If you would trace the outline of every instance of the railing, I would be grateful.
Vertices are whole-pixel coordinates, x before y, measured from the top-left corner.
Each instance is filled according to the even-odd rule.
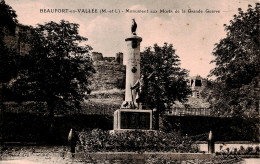
[[[211,109],[209,108],[180,108],[174,107],[176,108],[171,108],[173,109],[166,113],[169,115],[182,116],[190,115],[197,116],[210,116],[211,114]]]
[[[81,110],[75,109],[68,109],[58,108],[61,110],[55,112],[56,115],[69,115],[78,114],[97,115],[110,115],[112,116],[115,110],[119,109],[120,107],[119,105],[107,104],[106,105],[102,104],[94,103],[96,104],[93,103],[89,104],[83,105]],[[43,114],[47,114],[48,112],[46,104],[24,104],[13,103],[9,104],[4,104],[4,108],[2,112],[15,113],[30,113],[42,115]],[[188,115],[201,116],[210,116],[211,114],[211,109],[209,108],[180,108],[174,107],[176,108],[173,108],[167,112],[166,113],[167,115],[184,116]],[[146,110],[146,109],[150,109],[151,107],[143,105],[143,109]]]
[[[94,104],[87,104],[89,105],[85,105],[81,106],[81,110],[72,108],[71,109],[67,109],[60,107],[58,111],[54,110],[55,115],[69,115],[78,114],[97,115],[113,115],[114,111],[120,108],[120,105],[118,108],[118,105],[112,105]],[[6,103],[5,105],[4,103],[4,108],[2,111],[2,112],[9,113],[17,113],[15,114],[22,113],[28,113],[35,114],[39,115],[48,114],[48,112],[46,104],[38,104],[38,105],[34,103],[30,104],[26,104],[20,103],[21,104],[15,103]]]

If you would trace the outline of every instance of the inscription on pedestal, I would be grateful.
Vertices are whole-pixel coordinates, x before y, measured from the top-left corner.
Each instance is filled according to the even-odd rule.
[[[152,130],[152,110],[144,110],[126,109],[119,109],[114,112],[114,130],[140,129],[143,130]]]
[[[146,129],[146,130],[150,129],[150,113],[146,113],[130,112],[121,112],[121,128],[124,129]]]

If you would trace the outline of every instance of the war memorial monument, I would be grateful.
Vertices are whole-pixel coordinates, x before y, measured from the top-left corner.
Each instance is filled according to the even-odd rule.
[[[143,110],[142,105],[139,99],[140,94],[142,87],[140,73],[140,44],[142,41],[141,37],[137,36],[136,32],[137,24],[133,18],[133,23],[131,29],[132,36],[126,38],[125,40],[127,44],[127,54],[124,58],[126,65],[126,70],[125,99],[120,108],[114,112],[114,119],[113,132],[121,132],[127,130],[133,130],[137,129],[146,130],[152,130],[152,110]]]

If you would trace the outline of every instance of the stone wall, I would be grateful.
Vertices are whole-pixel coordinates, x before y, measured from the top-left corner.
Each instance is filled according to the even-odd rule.
[[[96,71],[93,78],[92,83],[92,90],[107,90],[115,88],[124,89],[125,81],[125,71],[126,67],[122,64],[123,56],[121,55],[117,55],[117,57],[105,57],[100,53],[92,53],[92,58],[94,62],[94,67]]]
[[[4,40],[6,44],[7,47],[14,50],[18,53],[22,54],[26,54],[29,53],[30,49],[30,44],[28,42],[28,38],[31,38],[31,27],[22,25],[21,24],[17,24],[15,29],[15,33],[13,34],[11,34],[11,33],[5,36]]]

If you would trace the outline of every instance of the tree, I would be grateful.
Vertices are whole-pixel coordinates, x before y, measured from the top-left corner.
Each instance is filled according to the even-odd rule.
[[[0,55],[0,132],[1,144],[3,144],[4,140],[4,135],[2,131],[2,125],[4,121],[4,118],[2,110],[4,108],[3,103],[2,95],[3,83],[5,83],[9,81],[13,78],[17,76],[17,63],[18,57],[16,53],[12,50],[7,47],[4,40],[6,35],[14,34],[16,25],[18,21],[17,21],[15,12],[9,5],[5,4],[5,1],[1,1],[0,4]]]
[[[9,5],[5,4],[5,1],[1,1],[0,4],[0,52],[0,66],[1,64],[0,71],[0,84],[3,83],[8,82],[9,80],[17,75],[17,66],[16,61],[17,63],[17,57],[18,57],[15,51],[8,48],[5,43],[4,39],[6,35],[14,35],[17,22],[18,22],[16,18],[17,16],[15,12]]]
[[[156,44],[152,47],[146,48],[141,57],[141,72],[144,76],[144,82],[146,87],[144,87],[144,92],[146,97],[145,100],[146,104],[150,104],[152,108],[156,108],[155,117],[155,129],[159,129],[159,117],[163,115],[167,108],[168,108],[177,100],[181,102],[185,101],[187,96],[192,93],[191,92],[190,88],[187,84],[187,78],[188,74],[187,70],[183,69],[179,67],[180,63],[179,56],[174,52],[173,45],[165,43],[164,46],[161,47]],[[149,79],[146,78],[151,75]]]
[[[58,111],[65,108],[76,109],[80,109],[81,105],[80,104],[87,96],[87,92],[90,92],[89,87],[90,83],[89,78],[94,72],[92,61],[89,53],[91,49],[90,46],[83,44],[88,39],[77,34],[79,25],[77,24],[62,20],[60,23],[50,22],[43,25],[39,25],[34,29],[31,40],[32,41],[31,45],[32,45],[30,53],[24,57],[23,65],[24,69],[19,73],[19,78],[18,78],[10,84],[13,90],[15,90],[28,100],[32,100],[38,102],[46,102],[50,120],[51,127],[53,126],[54,114],[55,110]]]
[[[18,22],[16,18],[17,18],[16,12],[12,9],[12,7],[6,4],[5,1],[1,1],[0,4],[0,19],[1,17],[0,27],[1,31],[0,31],[2,35],[0,36],[4,35],[3,30],[5,27],[6,32],[10,32],[14,33],[15,28],[17,23]]]
[[[255,9],[249,4],[247,11],[243,12],[240,8],[238,9],[239,13],[230,21],[230,25],[224,25],[227,36],[216,45],[213,51],[215,58],[211,63],[215,63],[216,67],[210,72],[210,76],[217,78],[213,83],[205,92],[210,92],[204,95],[210,102],[215,112],[219,115],[246,116],[252,117],[257,115],[257,105],[255,89],[258,81],[259,69],[259,28],[259,12],[259,4],[256,4]]]

